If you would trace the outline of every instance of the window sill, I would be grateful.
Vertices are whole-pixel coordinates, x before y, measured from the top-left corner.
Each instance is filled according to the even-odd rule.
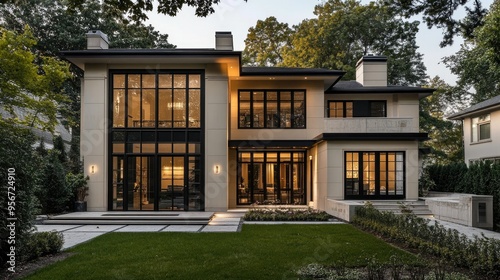
[[[492,141],[491,137],[490,139],[481,140],[476,142],[471,142],[470,145],[474,145],[486,143],[492,142]]]

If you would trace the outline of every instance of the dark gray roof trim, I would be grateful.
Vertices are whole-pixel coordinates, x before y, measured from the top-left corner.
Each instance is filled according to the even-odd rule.
[[[431,94],[436,90],[432,88],[413,87],[407,86],[401,86],[389,85],[385,87],[383,86],[378,86],[364,87],[359,83],[355,81],[340,81],[333,87],[325,93],[333,93],[331,94],[338,93],[395,93],[399,92],[406,93],[427,93]]]
[[[77,57],[100,56],[125,56],[142,55],[146,56],[151,55],[157,56],[158,55],[212,55],[235,56],[241,56],[241,52],[237,51],[217,50],[208,48],[206,49],[114,49],[92,50],[77,50],[61,51],[61,55],[64,57]]]
[[[318,141],[325,140],[335,140],[339,141],[346,140],[379,140],[388,141],[411,140],[417,140],[422,141],[429,140],[428,133],[323,133],[314,138]]]
[[[456,120],[461,119],[466,116],[474,113],[478,111],[487,109],[491,107],[496,107],[494,106],[500,105],[500,95],[499,95],[492,98],[474,105],[462,111],[455,113],[448,117],[448,119]]]
[[[344,75],[346,73],[345,71],[324,69],[318,68],[298,68],[276,67],[242,67],[241,75],[244,76],[266,76],[264,75],[287,76],[294,75],[301,76],[305,75],[310,76],[340,75]]]
[[[317,141],[311,140],[230,140],[228,143],[228,147],[235,148],[305,148],[310,147]]]

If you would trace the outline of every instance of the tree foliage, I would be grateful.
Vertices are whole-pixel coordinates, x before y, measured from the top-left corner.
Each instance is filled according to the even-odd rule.
[[[16,248],[19,248],[28,241],[32,226],[34,216],[38,204],[34,192],[36,181],[36,175],[39,171],[38,164],[40,161],[31,147],[35,142],[35,138],[29,130],[18,126],[0,119],[0,172],[3,186],[0,189],[0,203],[2,206],[0,212],[0,267],[4,266],[7,259],[8,250],[13,244],[7,244],[8,237],[10,234],[7,225],[7,217],[13,217],[9,215],[7,206],[8,192],[7,181],[9,168],[15,169],[14,182],[15,191],[10,190],[15,196],[15,204],[16,232]]]
[[[0,27],[0,107],[10,114],[5,117],[10,121],[30,127],[35,127],[46,130],[52,130],[57,122],[56,116],[59,104],[66,101],[62,87],[64,81],[70,77],[68,64],[56,58],[43,55],[33,50],[36,44],[36,39],[28,26],[20,34]],[[19,109],[22,109],[22,116],[20,113]]]
[[[456,35],[461,35],[466,38],[473,36],[473,30],[482,25],[484,16],[486,12],[480,0],[432,0],[428,1],[414,0],[386,0],[387,6],[392,10],[408,18],[421,14],[428,28],[437,27],[443,29],[443,39],[440,45],[442,47],[453,44],[453,40]],[[466,15],[463,19],[456,19],[456,12],[461,7],[465,7]]]
[[[276,18],[272,16],[262,20],[258,20],[256,26],[249,28],[247,37],[245,40],[245,48],[243,54],[243,64],[254,66],[281,66],[283,59],[282,54],[283,48],[289,45],[292,32],[292,29],[285,23],[278,22]]]
[[[367,5],[361,5],[359,1],[350,0],[346,1],[334,0],[329,0],[315,7],[315,18],[302,21],[299,25],[295,26],[287,40],[287,26],[273,18],[258,22],[256,28],[251,28],[246,41],[247,45],[245,54],[248,62],[255,62],[259,65],[279,65],[291,67],[305,67],[334,69],[346,71],[345,79],[355,79],[355,66],[358,59],[364,55],[371,53],[388,56],[388,77],[391,84],[409,85],[422,84],[426,76],[421,54],[417,51],[418,47],[415,41],[415,37],[418,30],[418,22],[407,22],[397,17],[381,2],[372,2]],[[267,34],[280,34],[271,40]],[[279,56],[275,54],[279,50]]]
[[[496,0],[490,8],[490,10],[484,19],[484,25],[478,28],[474,32],[474,38],[466,41],[458,52],[451,56],[444,58],[444,62],[453,73],[458,76],[457,89],[464,91],[474,91],[471,102],[474,104],[480,102],[495,96],[500,95],[500,26],[500,1]]]
[[[184,6],[184,5],[195,8],[195,15],[201,17],[205,17],[215,12],[213,6],[219,4],[221,0],[156,0],[157,7],[156,9],[157,13],[171,16],[175,16]],[[116,17],[120,17],[124,14],[128,14],[130,19],[137,22],[148,20],[146,13],[152,11],[154,7],[152,0],[123,1],[115,0],[103,0],[103,4],[111,9],[110,15]],[[80,7],[85,4],[86,0],[68,0],[70,7],[74,9]],[[248,1],[246,0],[238,0],[241,1]]]
[[[463,161],[462,130],[461,123],[445,119],[450,111],[456,111],[464,108],[466,103],[466,94],[447,84],[439,77],[435,77],[430,82],[428,87],[437,89],[434,93],[420,101],[420,130],[429,134],[430,140],[423,143],[424,147],[430,148],[430,154],[426,157],[428,162],[432,163],[445,164]]]

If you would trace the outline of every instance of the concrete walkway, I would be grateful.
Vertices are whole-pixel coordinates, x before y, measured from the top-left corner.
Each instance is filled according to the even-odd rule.
[[[62,233],[64,237],[64,242],[63,249],[69,248],[109,232],[189,232],[193,233],[216,232],[237,232],[241,230],[242,218],[245,212],[217,212],[208,225],[49,225],[36,225],[37,230],[41,232],[52,231],[57,231]],[[455,229],[472,239],[475,236],[481,237],[483,235],[489,238],[500,239],[500,233],[482,229],[474,228],[452,223],[438,220],[439,224],[447,228]],[[342,224],[343,222],[335,222],[244,222],[250,224],[305,224]],[[433,219],[431,219],[429,224],[434,224]]]
[[[59,225],[45,224],[35,225],[36,229],[40,232],[57,231],[62,233],[64,237],[63,249],[67,249],[79,244],[90,240],[98,236],[111,232],[190,232],[194,233],[199,232],[235,232],[240,231],[241,218],[245,213],[230,213],[224,212],[222,213],[215,213],[214,216],[208,225],[101,225]]]

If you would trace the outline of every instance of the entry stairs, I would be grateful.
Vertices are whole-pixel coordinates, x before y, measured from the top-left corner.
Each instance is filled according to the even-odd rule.
[[[77,212],[48,217],[48,219],[43,220],[41,224],[54,225],[208,225],[214,216],[214,212],[186,212],[182,211],[162,212],[140,212],[136,211],[126,212],[114,212]]]
[[[387,211],[392,212],[396,214],[402,214],[402,208],[406,207],[406,209],[410,210],[417,216],[424,218],[430,218],[434,217],[432,213],[429,209],[428,205],[425,204],[425,201],[421,200],[416,201],[370,201],[374,208],[380,211]]]

